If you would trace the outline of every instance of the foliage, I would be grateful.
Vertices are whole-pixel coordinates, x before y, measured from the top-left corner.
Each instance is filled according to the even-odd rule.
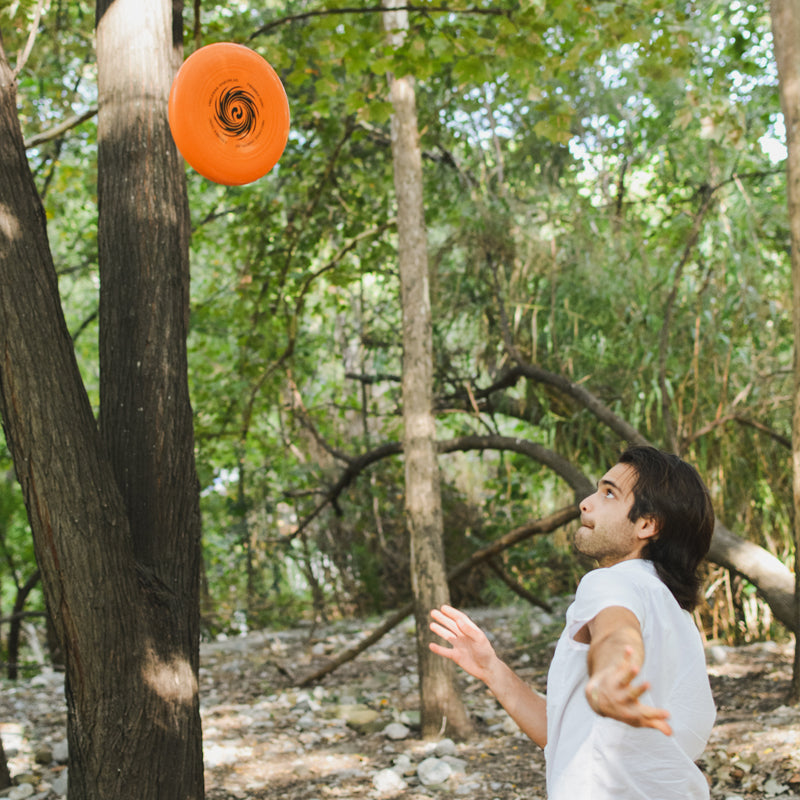
[[[320,618],[394,608],[407,594],[401,460],[396,457],[370,465],[324,505],[353,458],[399,439],[401,354],[387,74],[416,76],[431,258],[439,438],[492,433],[532,440],[565,456],[594,478],[613,459],[621,443],[586,411],[551,388],[519,382],[476,400],[511,364],[510,352],[582,384],[651,439],[695,461],[710,484],[718,514],[731,528],[791,561],[789,411],[792,348],[784,180],[778,147],[782,134],[767,12],[764,3],[724,2],[675,3],[459,2],[448,8],[423,0],[410,11],[411,34],[398,52],[389,47],[374,6],[298,0],[285,3],[202,3],[200,20],[185,15],[187,51],[212,41],[239,40],[264,55],[280,73],[289,95],[293,128],[283,158],[269,175],[248,187],[219,187],[187,169],[193,218],[191,376],[204,516],[209,632],[283,621],[298,613]],[[96,385],[95,130],[91,121],[28,152],[45,202],[67,317],[90,394]],[[443,455],[448,559],[451,564],[515,526],[571,501],[571,490],[542,466],[516,454]],[[89,4],[58,2],[47,13],[19,83],[20,115],[28,137],[96,103]],[[582,571],[563,541],[536,541],[516,547],[505,565],[532,590],[546,594],[567,591]],[[14,3],[0,11],[6,49],[17,52],[26,36],[34,4]],[[498,585],[484,574],[463,590],[475,602],[490,598]]]

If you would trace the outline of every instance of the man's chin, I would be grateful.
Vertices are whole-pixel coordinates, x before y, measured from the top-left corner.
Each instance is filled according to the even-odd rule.
[[[592,556],[590,543],[591,529],[585,526],[581,526],[575,533],[573,542],[575,550],[579,553],[585,555]]]

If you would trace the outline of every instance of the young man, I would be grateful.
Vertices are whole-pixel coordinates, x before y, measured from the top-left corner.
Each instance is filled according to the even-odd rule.
[[[716,714],[707,675],[702,641],[690,614],[697,602],[700,585],[697,570],[709,547],[715,519],[706,487],[693,467],[674,456],[649,447],[629,448],[599,482],[597,491],[581,502],[581,525],[574,538],[577,550],[596,559],[600,568],[588,573],[580,582],[548,674],[546,699],[537,693],[499,659],[484,633],[463,613],[448,606],[432,611],[431,630],[450,645],[430,644],[433,651],[450,659],[487,685],[518,725],[534,742],[545,748],[549,800],[704,800],[709,797],[708,783],[694,762],[705,748]]]

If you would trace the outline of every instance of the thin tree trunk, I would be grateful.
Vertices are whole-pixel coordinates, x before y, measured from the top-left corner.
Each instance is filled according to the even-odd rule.
[[[794,369],[794,390],[792,436],[793,495],[793,519],[795,550],[795,579],[794,612],[795,649],[791,698],[794,703],[800,703],[800,569],[797,564],[800,551],[800,0],[772,0],[770,6],[775,58],[778,70],[780,98],[785,123],[787,151],[786,172],[788,212],[791,246],[791,267],[793,298]]]
[[[12,781],[8,765],[7,758],[5,754],[2,739],[0,739],[0,789],[6,789],[12,785]]]
[[[12,618],[9,629],[8,646],[8,678],[15,681],[18,677],[20,636],[24,607],[30,593],[40,580],[40,572],[37,568],[31,575],[22,587],[18,588],[12,612]]]
[[[431,738],[446,731],[457,737],[470,736],[474,727],[456,690],[453,665],[430,652],[429,614],[431,609],[449,601],[443,549],[443,522],[436,446],[432,388],[433,370],[432,331],[426,232],[422,191],[421,153],[419,146],[414,82],[411,76],[400,77],[390,76],[390,98],[393,106],[392,129],[392,147],[398,214],[399,264],[403,321],[403,404],[405,472],[405,502],[410,535],[412,583],[420,679],[422,736]],[[401,44],[408,26],[407,12],[386,10],[383,20],[394,45]],[[386,8],[399,8],[402,3],[392,0]]]

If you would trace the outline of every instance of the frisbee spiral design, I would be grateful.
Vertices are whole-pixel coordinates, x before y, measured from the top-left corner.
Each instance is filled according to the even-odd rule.
[[[185,159],[198,173],[215,182],[232,186],[250,183],[265,175],[279,160],[287,144],[290,128],[290,116],[287,96],[278,74],[264,58],[246,46],[230,42],[217,42],[199,48],[186,59],[175,76],[170,92],[168,107],[169,124],[176,146]]]
[[[223,131],[229,135],[241,139],[245,138],[255,129],[258,119],[258,110],[255,99],[247,90],[240,87],[235,87],[222,92],[216,101],[216,119]]]

